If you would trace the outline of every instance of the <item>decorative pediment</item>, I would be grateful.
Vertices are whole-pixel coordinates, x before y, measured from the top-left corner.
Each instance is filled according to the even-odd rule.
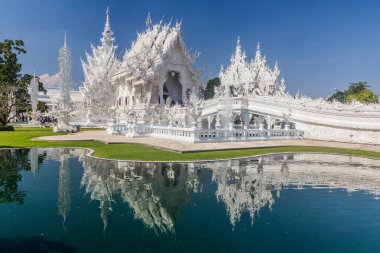
[[[164,67],[171,63],[178,61],[188,72],[194,84],[198,85],[200,84],[198,71],[193,66],[195,60],[199,54],[190,54],[187,49],[181,35],[181,23],[176,23],[173,27],[170,23],[166,24],[160,23],[152,25],[150,21],[146,30],[142,33],[138,33],[136,41],[132,42],[131,48],[125,53],[119,68],[114,75],[112,79],[116,80],[119,78],[128,78],[133,77],[134,82],[141,80],[146,83],[166,73],[162,73],[169,70]]]

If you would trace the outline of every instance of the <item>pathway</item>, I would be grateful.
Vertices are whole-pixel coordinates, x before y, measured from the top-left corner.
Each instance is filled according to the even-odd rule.
[[[147,145],[158,148],[182,153],[204,151],[228,150],[235,149],[263,148],[266,147],[293,146],[313,146],[324,147],[345,148],[380,152],[380,145],[357,144],[351,143],[332,142],[312,140],[287,140],[265,141],[233,142],[207,143],[190,143],[178,141],[157,138],[147,137],[133,138],[117,135],[107,135],[105,131],[84,131],[78,133],[56,136],[48,136],[35,138],[36,140],[47,141],[75,141],[94,140],[109,144],[131,143]]]

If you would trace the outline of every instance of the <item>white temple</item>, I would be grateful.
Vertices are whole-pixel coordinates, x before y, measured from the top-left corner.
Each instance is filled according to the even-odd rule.
[[[148,136],[192,142],[247,141],[277,139],[300,139],[304,138],[333,141],[380,144],[380,104],[364,105],[354,100],[350,105],[337,102],[329,102],[324,99],[314,99],[304,96],[292,96],[287,92],[284,79],[280,77],[280,71],[276,63],[273,68],[269,66],[258,45],[255,57],[249,61],[238,39],[235,52],[231,58],[230,65],[220,71],[221,86],[215,88],[215,97],[209,100],[203,100],[198,93],[204,86],[199,77],[199,71],[193,66],[199,54],[190,54],[186,47],[181,34],[182,23],[163,23],[153,24],[149,15],[146,21],[147,28],[144,32],[138,33],[137,38],[121,59],[117,58],[117,48],[110,23],[110,13],[107,8],[105,26],[98,47],[91,46],[92,54],[86,54],[86,61],[82,61],[85,80],[80,90],[80,97],[77,108],[71,108],[70,124],[105,127],[109,134],[133,137]]]

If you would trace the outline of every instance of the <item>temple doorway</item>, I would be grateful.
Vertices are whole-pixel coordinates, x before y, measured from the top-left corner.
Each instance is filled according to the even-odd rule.
[[[179,72],[171,71],[167,73],[167,78],[163,86],[163,98],[166,104],[168,98],[170,97],[170,98],[173,104],[177,102],[182,105],[182,85],[179,80],[180,78]]]

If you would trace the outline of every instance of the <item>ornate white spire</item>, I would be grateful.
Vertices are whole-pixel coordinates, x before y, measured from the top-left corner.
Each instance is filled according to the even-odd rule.
[[[236,54],[235,52],[236,55],[238,51],[241,52],[240,37],[239,35],[237,39],[236,52],[235,50]]]
[[[244,51],[242,51],[240,41],[240,37],[238,37],[235,52],[231,57],[230,64],[226,69],[221,71],[220,75],[222,86],[226,86],[224,90],[228,93],[230,91],[230,87],[234,87],[235,90],[240,89],[239,93],[244,92],[240,88],[249,84],[251,78],[250,75],[250,71],[248,65],[246,61],[246,55]],[[231,94],[235,96],[242,94]]]
[[[149,11],[146,21],[146,25],[147,27],[151,27],[152,23],[152,21],[151,16]]]
[[[256,52],[256,57],[260,57],[261,59],[261,55],[260,42],[257,43]]]
[[[220,71],[221,86],[227,88],[223,88],[227,96],[231,95],[236,96],[248,95],[252,94],[257,95],[285,95],[285,84],[283,80],[279,85],[279,78],[280,72],[277,61],[273,69],[268,66],[265,56],[262,56],[261,52],[260,43],[257,44],[256,53],[254,59],[249,63],[246,62],[246,57],[245,53],[241,48],[240,41],[240,37],[238,37],[235,52],[231,58],[230,65],[224,70]],[[233,93],[230,94],[230,89]]]
[[[235,52],[234,56],[233,54],[231,61],[233,59],[236,63],[239,62],[245,61],[245,52],[242,52],[241,47],[240,40],[240,36],[238,36],[237,41]]]
[[[67,38],[66,31],[65,29],[64,38],[64,43],[63,48],[67,48]]]
[[[70,93],[72,82],[71,74],[72,64],[71,52],[67,45],[66,32],[65,30],[64,44],[63,46],[59,51],[59,80],[60,94],[60,98],[59,109],[64,110],[69,110],[70,104]]]
[[[103,35],[101,39],[102,45],[105,46],[112,46],[114,42],[113,33],[111,29],[109,15],[110,15],[110,11],[108,6],[106,12],[106,21],[103,33],[101,34]]]
[[[32,109],[32,113],[35,115],[37,111],[38,97],[38,81],[35,75],[35,71],[34,74],[30,84],[30,94]]]
[[[116,94],[115,87],[111,85],[110,78],[116,69],[118,64],[116,56],[116,51],[117,47],[114,43],[113,33],[110,26],[109,17],[110,12],[108,7],[106,13],[106,21],[104,30],[102,34],[101,45],[97,47],[91,45],[92,51],[91,55],[86,52],[86,61],[82,61],[82,65],[85,79],[83,93],[89,111],[89,115],[95,112],[107,115],[109,107],[110,109],[114,103]],[[88,117],[88,123],[91,121]]]

